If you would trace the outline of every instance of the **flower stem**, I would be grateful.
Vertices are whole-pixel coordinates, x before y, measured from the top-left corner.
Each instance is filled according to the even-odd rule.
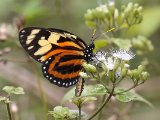
[[[79,114],[79,119],[77,120],[81,120],[81,105],[78,106]]]
[[[10,109],[9,98],[8,99],[6,103],[6,105],[8,116],[8,120],[12,120],[11,110]]]
[[[96,116],[104,107],[109,101],[113,95],[115,87],[115,85],[114,83],[111,91],[109,95],[105,100],[98,110],[94,113],[92,113],[94,114],[90,116],[87,120],[90,120]]]

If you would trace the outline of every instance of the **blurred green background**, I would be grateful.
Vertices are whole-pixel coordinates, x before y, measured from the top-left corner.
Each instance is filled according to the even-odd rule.
[[[40,65],[34,62],[25,62],[27,58],[24,52],[20,47],[18,37],[18,33],[11,29],[13,24],[20,25],[25,23],[25,27],[29,26],[50,27],[62,29],[69,31],[79,36],[89,44],[92,34],[92,30],[88,28],[85,24],[84,15],[88,9],[95,8],[101,3],[105,3],[107,0],[0,0],[0,31],[3,31],[7,25],[7,40],[0,40],[0,53],[0,58],[6,59],[8,60],[5,65],[4,62],[0,62],[0,95],[3,95],[1,89],[6,85],[22,86],[27,94],[17,97],[11,98],[15,101],[19,111],[15,114],[15,118],[22,120],[44,120],[47,116],[46,112],[46,108],[52,110],[53,106],[59,105],[61,99],[65,93],[69,89],[60,88],[54,85],[52,85],[46,80],[42,76],[41,72]],[[129,2],[136,2],[144,7],[144,18],[142,23],[135,29],[126,36],[133,36],[139,34],[146,36],[151,40],[155,48],[155,50],[143,57],[148,57],[151,64],[148,66],[148,70],[150,73],[150,77],[148,81],[144,84],[140,86],[136,89],[138,93],[145,97],[148,100],[156,107],[153,109],[149,107],[145,104],[137,102],[133,105],[122,120],[160,120],[160,78],[160,46],[160,4],[160,0],[116,0],[119,5],[127,4]],[[7,116],[5,106],[4,104],[0,103],[0,120],[7,120]],[[90,111],[90,109],[86,109],[83,111]],[[135,62],[139,62],[138,57]],[[42,84],[42,89],[38,88]],[[52,119],[50,115],[48,119]],[[45,93],[45,98],[43,93]],[[69,106],[74,108],[74,106]],[[1,54],[2,53],[7,53],[5,54]],[[46,105],[47,102],[47,108]]]

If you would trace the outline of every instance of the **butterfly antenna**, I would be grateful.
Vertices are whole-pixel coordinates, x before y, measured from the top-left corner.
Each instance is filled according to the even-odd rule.
[[[96,29],[94,29],[93,32],[91,39],[92,43],[95,39],[94,38],[96,31]]]
[[[93,39],[91,40],[93,41],[104,34],[112,31],[116,29],[114,28],[112,28],[98,35]]]

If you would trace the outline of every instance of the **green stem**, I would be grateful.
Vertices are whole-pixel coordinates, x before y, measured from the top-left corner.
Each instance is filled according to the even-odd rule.
[[[79,119],[77,120],[81,120],[81,105],[78,106],[79,114]]]
[[[140,84],[137,83],[135,84],[131,87],[121,92],[115,93],[117,94],[115,95],[120,94],[130,91],[132,89],[133,89],[139,85],[145,83],[143,82],[139,83]]]
[[[106,99],[100,107],[95,113],[92,113],[94,114],[90,116],[87,120],[90,120],[96,116],[104,107],[109,101],[113,95],[115,87],[115,84],[113,84],[112,90],[108,97]]]
[[[12,120],[11,110],[10,109],[9,98],[8,99],[6,103],[6,105],[8,116],[8,120]]]

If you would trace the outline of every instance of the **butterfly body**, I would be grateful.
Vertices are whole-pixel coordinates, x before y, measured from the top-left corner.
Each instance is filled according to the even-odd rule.
[[[94,45],[93,43],[88,46],[87,46],[85,42],[77,36],[69,32],[63,30],[51,28],[44,29],[46,28],[32,27],[22,29],[19,33],[19,39],[21,44],[30,56],[39,62],[42,63],[42,70],[44,77],[48,79],[50,82],[55,84],[59,86],[60,87],[68,87],[72,85],[76,84],[79,79],[79,72],[81,72],[83,68],[82,69],[82,65],[84,61],[88,62],[92,60]]]

